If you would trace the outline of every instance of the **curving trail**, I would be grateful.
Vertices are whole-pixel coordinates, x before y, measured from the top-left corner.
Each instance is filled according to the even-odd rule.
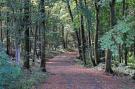
[[[109,76],[104,73],[105,72],[98,71],[92,70],[94,69],[86,68],[82,67],[74,63],[73,59],[77,56],[77,53],[75,52],[67,52],[63,54],[55,57],[55,58],[49,60],[47,64],[47,71],[51,73],[48,79],[45,83],[46,84],[40,85],[42,86],[38,89],[135,89],[135,84],[126,82],[122,82],[125,80],[120,79],[115,76]]]

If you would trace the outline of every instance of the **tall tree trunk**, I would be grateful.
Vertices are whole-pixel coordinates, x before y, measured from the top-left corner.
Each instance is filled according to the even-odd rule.
[[[10,40],[9,29],[10,31],[9,24],[9,18],[10,20],[9,16],[9,12],[7,12],[7,23],[6,21],[7,25],[6,37],[7,45],[7,54],[10,55]]]
[[[122,5],[123,3],[122,15],[125,16],[126,5],[126,1],[124,0],[123,0]]]
[[[3,35],[2,24],[2,20],[0,19],[0,39],[2,43],[3,41]],[[0,9],[0,18],[2,16],[1,6]]]
[[[84,55],[82,55],[85,66],[87,64],[86,61],[86,54],[85,56],[86,52],[86,41],[85,36],[84,23],[84,19],[82,15],[80,17],[80,25],[81,33],[82,45],[82,54]]]
[[[30,67],[29,58],[30,54],[29,56],[30,51],[29,42],[29,37],[30,23],[30,15],[29,8],[30,4],[29,6],[30,2],[30,0],[25,0],[24,3],[24,19],[23,17],[24,22],[25,34],[25,50],[24,48],[25,52],[25,56],[24,65],[23,64],[24,68],[29,69]]]
[[[75,34],[76,33],[78,45],[79,55],[79,57],[82,61],[83,59],[82,58],[82,54],[81,45],[80,32],[80,28],[78,32],[76,28]]]
[[[83,60],[82,55],[81,42],[81,40],[80,29],[74,28],[77,39],[78,44],[79,56],[80,59]],[[72,13],[70,5],[68,0],[66,0],[67,2],[68,9],[72,23],[74,23],[74,19]],[[77,2],[78,4],[77,0],[75,0],[76,6],[77,8],[78,6],[78,5]]]
[[[121,63],[123,58],[121,57],[126,54],[125,53],[124,54],[122,54],[122,50],[123,50],[122,45],[119,44],[119,61]],[[122,1],[122,16],[125,16],[126,14],[125,14],[125,10],[126,10],[126,3],[125,0]],[[126,51],[124,47],[124,51]],[[125,56],[124,56],[125,57]],[[124,59],[125,59],[125,58]]]
[[[87,23],[88,36],[88,41],[89,55],[90,59],[94,67],[95,65],[96,67],[96,63],[93,57],[92,58],[93,54],[92,56],[93,52],[93,51],[91,43],[91,25],[92,27],[91,22],[92,24],[91,19],[92,17],[89,13],[90,17],[89,19],[87,16],[86,20],[87,18],[86,22],[87,20],[86,25]],[[87,2],[87,0],[84,0],[85,7],[88,9]]]
[[[119,44],[119,63],[123,62],[122,61],[122,45]]]
[[[135,35],[134,37],[134,43],[133,48],[134,56],[135,58]]]
[[[98,41],[99,27],[99,7],[100,9],[99,3],[98,5],[99,0],[96,0],[95,2],[96,16],[96,29],[95,36],[94,40],[95,38],[94,43],[95,41],[94,45],[94,49],[95,61],[96,65],[100,64],[99,63],[99,59],[98,50]]]
[[[17,64],[19,65],[20,63],[20,37],[19,36],[21,35],[20,30],[21,29],[20,26],[21,22],[21,18],[20,17],[18,21],[16,18],[17,17],[14,17],[14,21],[15,29],[17,29],[17,31],[15,31],[15,37],[16,35],[15,40],[15,45],[14,43],[15,47],[15,51],[16,63]],[[19,12],[20,13],[22,10],[19,11]]]
[[[15,41],[15,47],[16,51],[15,52],[16,62],[19,66],[20,62],[20,46],[17,41],[16,43]]]
[[[63,24],[61,29],[62,31],[62,41],[63,49],[66,49],[65,39],[64,36],[65,38],[64,28]]]
[[[112,54],[109,48],[108,50],[107,48],[105,56],[106,66],[105,71],[109,73],[113,73],[113,71],[111,67]],[[112,29],[113,27],[116,23],[115,12],[115,0],[111,0],[110,3],[110,25]]]
[[[38,25],[37,24],[39,23],[37,23],[35,28],[35,32],[34,43],[34,47],[33,60],[33,64],[35,62],[37,50],[37,44],[38,36],[37,38],[38,30]]]
[[[85,56],[86,52],[86,40],[85,35],[84,22],[84,18],[82,13],[80,15],[80,27],[81,33],[82,47],[82,56],[85,66],[87,64],[86,59],[86,54]],[[81,13],[83,9],[83,4],[82,0],[79,0],[80,11]]]
[[[128,58],[127,59],[128,55],[128,50],[126,46],[126,42],[125,42],[127,38],[127,34],[125,32],[124,35],[124,41],[125,39],[124,43],[123,47],[124,45],[124,57],[126,67],[128,64],[127,62]],[[123,0],[122,4],[123,3],[122,15],[125,16],[126,14],[125,15],[126,6],[126,2],[127,1]]]
[[[45,26],[45,21],[44,19],[41,23],[41,28],[40,26],[41,30],[42,34],[41,32],[42,35],[41,40],[42,41],[41,44],[42,49],[41,50],[41,65],[40,66],[43,72],[46,72],[46,64],[45,51],[45,46],[46,48],[45,41],[46,41],[45,34],[46,27]],[[45,5],[45,0],[40,0],[40,13],[42,18],[45,18],[45,7],[44,9]]]

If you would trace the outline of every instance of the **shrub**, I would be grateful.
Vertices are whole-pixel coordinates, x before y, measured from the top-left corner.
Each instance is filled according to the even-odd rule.
[[[0,89],[8,88],[12,85],[10,84],[14,84],[14,82],[20,74],[20,67],[17,65],[11,62],[8,56],[4,50],[5,49],[1,46],[3,45],[0,45]]]

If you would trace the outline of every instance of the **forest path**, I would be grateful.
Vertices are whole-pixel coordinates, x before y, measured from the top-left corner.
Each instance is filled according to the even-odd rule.
[[[115,76],[109,76],[107,75],[103,72],[99,71],[95,71],[92,69],[83,67],[79,65],[75,64],[74,60],[77,55],[77,53],[75,52],[67,52],[63,54],[62,54],[51,59],[47,62],[47,71],[51,73],[48,79],[45,83],[46,84],[40,85],[42,86],[38,89],[135,89],[135,85],[130,83],[124,82],[120,79],[119,79]]]

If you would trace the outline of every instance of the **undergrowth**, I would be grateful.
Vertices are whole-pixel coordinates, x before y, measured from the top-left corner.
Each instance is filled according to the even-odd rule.
[[[14,84],[10,84],[12,85],[8,88],[6,89],[36,89],[36,87],[37,87],[42,83],[44,82],[47,77],[47,73],[44,73],[37,69],[33,69],[35,70],[29,71],[23,70],[21,74],[17,80],[13,82],[15,83]]]

